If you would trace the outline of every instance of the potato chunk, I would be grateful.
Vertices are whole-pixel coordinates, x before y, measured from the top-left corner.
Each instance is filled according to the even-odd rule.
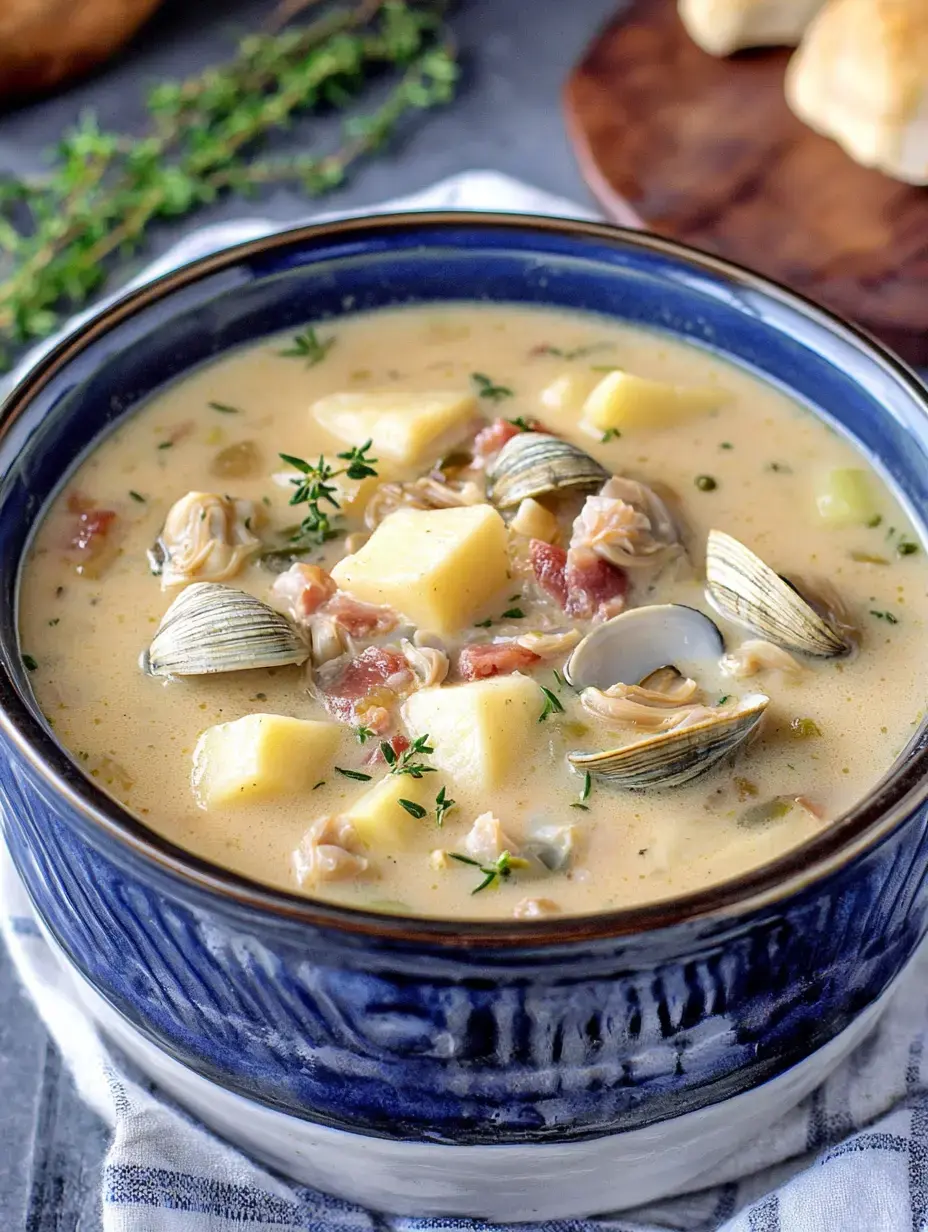
[[[836,468],[829,472],[822,487],[816,495],[817,508],[822,521],[832,527],[841,527],[866,524],[879,516],[868,474],[862,468]]]
[[[437,776],[428,774],[419,779],[406,775],[389,774],[364,792],[343,815],[353,826],[360,839],[369,847],[392,850],[408,848],[411,840],[426,822],[426,818],[418,819],[398,802],[402,799],[429,811],[433,808],[438,785],[432,782]]]
[[[583,405],[583,425],[598,435],[611,429],[620,431],[668,427],[687,415],[704,413],[721,405],[727,399],[723,390],[706,387],[677,386],[636,376],[621,371],[615,371],[605,375],[589,395]]]
[[[522,535],[552,544],[558,537],[560,528],[556,516],[542,504],[529,496],[521,501],[516,514],[510,525],[510,529]]]
[[[436,510],[399,510],[388,516],[358,552],[344,558],[330,571],[338,585],[362,601],[385,604],[406,615],[417,627],[440,633],[451,633],[461,628],[507,584],[507,530],[500,515],[487,504]]]
[[[210,727],[200,735],[193,756],[192,784],[198,803],[205,809],[240,801],[252,802],[309,790],[317,779],[328,771],[340,739],[340,727],[335,723],[300,719],[272,714],[252,714],[237,720]]]
[[[359,445],[371,439],[374,456],[382,456],[404,464],[414,464],[434,458],[444,449],[460,440],[477,416],[476,399],[468,392],[407,392],[392,390],[337,393],[318,400],[311,408],[312,415],[323,428],[348,444]]]
[[[499,787],[513,772],[521,770],[539,733],[538,722],[544,706],[544,698],[538,685],[526,675],[512,674],[453,686],[427,688],[413,694],[402,706],[403,720],[413,737],[427,735],[434,750],[430,760],[463,787],[475,791],[485,791]]]

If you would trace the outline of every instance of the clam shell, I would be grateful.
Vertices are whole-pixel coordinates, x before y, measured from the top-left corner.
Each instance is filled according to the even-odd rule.
[[[708,537],[706,566],[708,598],[719,613],[759,634],[767,640],[788,650],[815,657],[835,657],[848,654],[852,647],[845,637],[822,617],[789,582],[782,578],[744,545],[723,531],[711,530]]]
[[[623,789],[666,788],[683,784],[704,773],[745,741],[760,721],[770,699],[762,694],[753,694],[742,699],[734,709],[681,729],[648,736],[615,750],[592,753],[568,753],[568,760],[575,769]]]
[[[564,674],[568,683],[580,690],[589,687],[606,689],[618,683],[636,684],[662,666],[683,662],[716,660],[723,653],[724,645],[721,633],[711,619],[694,608],[676,603],[633,608],[597,626],[576,646],[565,665]]]
[[[155,676],[200,675],[302,663],[309,657],[309,648],[284,616],[247,592],[216,583],[198,583],[185,588],[168,608],[149,648],[142,656],[142,669]]]
[[[552,435],[532,432],[522,432],[507,442],[498,455],[487,477],[487,497],[498,508],[514,508],[524,499],[568,489],[593,489],[601,487],[610,477],[610,473],[586,452],[567,441]]]

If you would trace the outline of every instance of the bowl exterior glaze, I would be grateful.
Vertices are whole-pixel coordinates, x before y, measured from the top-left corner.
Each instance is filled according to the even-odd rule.
[[[928,809],[923,798],[925,740],[917,737],[903,769],[850,818],[752,878],[669,905],[571,922],[488,926],[387,920],[291,899],[213,870],[123,817],[58,749],[35,707],[16,644],[14,587],[7,583],[0,606],[0,802],[5,839],[41,918],[72,963],[119,1013],[159,1047],[211,1080],[272,1107],[337,1128],[405,1140],[498,1144],[579,1139],[645,1126],[751,1089],[789,1068],[843,1031],[892,984],[928,928]],[[659,241],[595,226],[450,214],[335,224],[271,237],[172,275],[89,325],[13,394],[0,425],[0,555],[6,579],[14,577],[37,516],[77,457],[140,398],[218,352],[297,323],[385,304],[482,298],[587,308],[694,340],[776,379],[854,435],[915,507],[928,498],[928,435],[923,394],[914,378],[839,325],[748,275]]]

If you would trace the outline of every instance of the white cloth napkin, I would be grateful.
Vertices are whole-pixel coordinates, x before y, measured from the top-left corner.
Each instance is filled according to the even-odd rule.
[[[877,1029],[822,1087],[774,1126],[758,1126],[758,1137],[703,1179],[704,1188],[635,1212],[521,1227],[536,1232],[928,1232],[928,951],[923,950],[904,977]],[[68,991],[66,981],[38,929],[29,901],[6,852],[0,849],[0,930],[22,981],[72,1073],[82,1097],[113,1129],[103,1171],[102,1214],[104,1232],[361,1232],[497,1232],[483,1221],[392,1218],[366,1211],[275,1177],[205,1130],[116,1062]],[[424,192],[380,208],[485,208],[590,217],[585,209],[494,173],[474,172],[451,178]],[[134,281],[140,282],[217,248],[274,230],[266,220],[254,219],[205,228],[187,237]]]

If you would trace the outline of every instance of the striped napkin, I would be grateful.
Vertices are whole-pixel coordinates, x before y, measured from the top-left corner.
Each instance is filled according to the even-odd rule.
[[[794,1111],[773,1125],[757,1124],[757,1138],[702,1179],[703,1188],[636,1211],[581,1220],[519,1225],[528,1232],[928,1232],[928,947],[923,947],[902,980],[877,1028],[840,1068]],[[111,1129],[112,1135],[104,1166],[101,1202],[103,1232],[387,1232],[506,1232],[481,1220],[387,1217],[280,1179],[207,1131],[112,1055],[74,999],[38,928],[31,906],[7,853],[0,848],[0,930],[21,979],[73,1075],[81,1095]],[[590,217],[587,210],[492,172],[472,172],[446,180],[423,193],[381,208],[486,208]],[[190,235],[135,280],[141,282],[209,251],[274,230],[273,224],[255,219],[207,228]]]

